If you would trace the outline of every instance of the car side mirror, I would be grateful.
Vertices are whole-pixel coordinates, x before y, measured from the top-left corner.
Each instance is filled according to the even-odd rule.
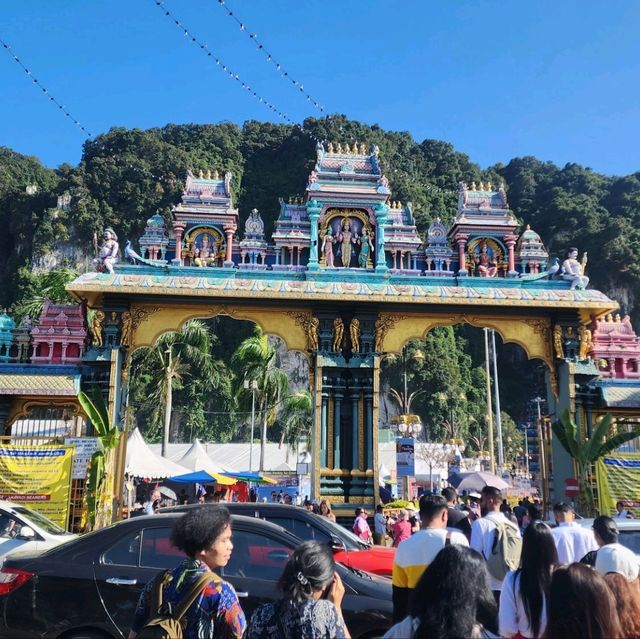
[[[336,537],[332,536],[328,543],[329,548],[334,552],[341,552],[346,551],[346,547],[343,541]]]
[[[25,525],[21,527],[21,528],[17,538],[25,540],[33,540],[36,536],[34,529]]]

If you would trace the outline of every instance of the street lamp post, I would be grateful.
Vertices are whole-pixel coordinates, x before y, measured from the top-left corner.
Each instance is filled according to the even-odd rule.
[[[249,472],[252,472],[253,445],[254,441],[255,413],[255,393],[257,389],[257,380],[248,380],[244,379],[244,388],[248,390],[250,388],[252,392],[252,403],[251,420],[250,439]]]
[[[537,397],[532,400],[537,405],[537,428],[539,444],[538,451],[541,485],[545,507],[548,505],[548,491],[549,493],[546,465],[546,456],[545,447],[542,424],[541,404],[545,401],[542,397]]]

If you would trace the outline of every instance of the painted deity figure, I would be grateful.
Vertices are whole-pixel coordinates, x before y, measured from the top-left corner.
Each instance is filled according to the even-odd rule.
[[[481,247],[481,253],[475,258],[475,262],[479,276],[482,277],[497,277],[497,265],[495,261],[489,253],[487,245],[484,242]]]
[[[350,323],[349,330],[350,332],[351,350],[354,355],[360,351],[360,323],[357,318],[353,318]]]
[[[584,255],[582,264],[577,260],[578,252],[578,248],[572,247],[567,251],[567,256],[562,265],[562,278],[571,282],[570,289],[585,289],[589,282],[589,278],[584,275],[584,269],[583,267],[586,263],[586,252]]]
[[[562,329],[560,325],[555,325],[553,331],[553,339],[554,345],[555,355],[557,359],[564,359],[564,349],[563,340]]]
[[[112,275],[114,272],[113,267],[119,258],[119,245],[117,241],[117,236],[112,228],[106,228],[103,233],[103,242],[99,250],[98,255],[93,261],[100,273],[106,271]],[[97,243],[94,235],[94,242]]]
[[[215,264],[216,258],[216,254],[215,247],[211,245],[211,241],[208,234],[204,233],[202,236],[200,246],[194,248],[195,264],[200,267],[205,267],[211,264]]]
[[[333,323],[333,337],[332,350],[339,353],[342,349],[342,344],[344,332],[344,325],[343,321],[340,317],[336,317]]]
[[[361,268],[367,268],[370,253],[372,252],[372,244],[369,231],[364,229],[360,242],[361,246],[360,253],[358,257],[358,263]]]
[[[105,319],[105,312],[98,310],[94,313],[91,325],[92,341],[92,345],[99,347],[103,346],[102,330]]]
[[[320,322],[318,318],[312,317],[309,324],[308,340],[309,350],[313,351],[317,351],[319,348],[319,334]]]
[[[352,244],[355,244],[358,240],[358,236],[351,231],[351,221],[347,218],[343,218],[341,226],[341,232],[338,239],[340,243],[341,253],[341,259],[343,267],[347,268],[350,267],[352,252]]]
[[[580,327],[579,332],[580,341],[579,348],[579,360],[582,361],[586,360],[588,358],[588,354],[592,347],[592,332],[589,328],[585,327]]]
[[[330,267],[334,267],[334,257],[333,248],[334,240],[331,227],[329,226],[323,239],[322,248],[322,252],[325,258],[325,266]]]

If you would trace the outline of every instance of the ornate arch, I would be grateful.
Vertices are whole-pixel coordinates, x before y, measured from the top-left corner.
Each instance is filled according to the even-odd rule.
[[[278,336],[284,342],[289,350],[306,352],[309,346],[309,334],[307,329],[311,318],[310,311],[285,308],[256,307],[227,304],[176,306],[162,306],[147,304],[135,304],[131,306],[132,329],[131,350],[153,345],[160,335],[169,331],[179,331],[187,321],[194,319],[208,319],[222,314],[234,319],[251,321],[259,325],[266,334]]]
[[[378,321],[380,330],[376,337],[377,345],[376,350],[387,353],[399,353],[408,341],[415,339],[424,339],[430,330],[439,326],[452,326],[465,323],[478,328],[492,328],[499,334],[505,343],[515,343],[522,347],[529,359],[541,359],[546,365],[550,373],[552,386],[556,395],[557,386],[552,346],[552,330],[550,317],[522,315],[518,316],[472,313],[458,313],[445,315],[401,314],[381,313]]]

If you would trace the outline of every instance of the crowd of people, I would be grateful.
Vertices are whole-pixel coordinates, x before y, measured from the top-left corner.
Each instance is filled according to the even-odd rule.
[[[637,555],[619,543],[616,520],[602,515],[594,520],[592,531],[577,524],[572,507],[561,502],[554,507],[555,528],[542,521],[537,504],[525,504],[520,518],[505,510],[500,490],[486,486],[479,495],[478,512],[472,519],[460,508],[454,488],[445,489],[442,495],[421,496],[415,524],[411,523],[407,512],[393,523],[394,535],[400,538],[394,560],[392,580],[393,625],[386,634],[385,639],[446,639],[456,637],[538,639],[640,639],[640,564]],[[157,602],[176,610],[203,583],[203,588],[184,612],[184,638],[209,637],[228,639],[322,639],[350,637],[341,609],[345,589],[336,570],[331,549],[314,541],[303,542],[291,555],[278,582],[280,600],[259,606],[247,620],[233,587],[214,573],[228,563],[233,549],[230,514],[223,505],[209,505],[189,512],[175,524],[171,542],[187,555],[178,568],[162,573],[147,585],[140,598],[129,639],[144,639],[149,628],[167,613]],[[380,508],[375,514],[373,534],[367,521],[367,511],[359,509],[352,529],[363,539],[380,541],[390,525]],[[333,516],[328,503],[317,504],[319,515]]]
[[[592,530],[578,525],[571,505],[559,503],[554,506],[555,527],[543,522],[539,504],[520,504],[520,518],[506,507],[499,489],[486,486],[480,496],[480,513],[471,523],[469,536],[463,534],[459,524],[468,516],[459,517],[455,490],[447,487],[442,494],[425,496],[420,499],[420,531],[399,543],[393,567],[393,593],[394,625],[384,637],[388,639],[413,638],[488,637],[561,639],[640,638],[640,562],[636,554],[618,542],[618,529],[614,519],[606,516],[595,518]]]

